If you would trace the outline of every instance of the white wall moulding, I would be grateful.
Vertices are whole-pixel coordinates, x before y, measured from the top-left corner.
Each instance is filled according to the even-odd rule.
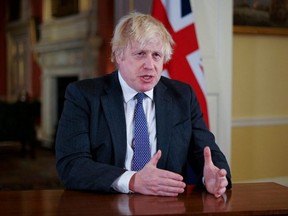
[[[60,102],[56,100],[61,96],[57,87],[59,79],[70,78],[82,79],[94,77],[98,74],[97,68],[99,52],[99,48],[102,42],[101,38],[95,34],[93,30],[96,21],[91,21],[91,13],[87,12],[84,12],[79,14],[59,19],[50,20],[42,24],[41,29],[41,39],[34,49],[37,54],[42,70],[42,84],[41,107],[42,111],[41,120],[40,138],[45,147],[52,147],[54,142],[55,134],[59,116],[57,115],[60,104]]]
[[[262,117],[238,118],[234,118],[232,121],[232,127],[246,127],[261,126],[280,125],[288,125],[288,117],[286,116],[282,116],[284,117]]]

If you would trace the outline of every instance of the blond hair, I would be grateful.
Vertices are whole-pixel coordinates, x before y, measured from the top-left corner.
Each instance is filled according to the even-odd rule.
[[[164,58],[164,63],[168,62],[171,58],[173,51],[172,47],[174,44],[172,37],[161,22],[156,19],[150,15],[148,15],[136,12],[134,12],[121,18],[114,31],[114,35],[111,42],[112,46],[112,54],[111,58],[112,62],[116,63],[116,56],[122,55],[124,50],[127,46],[130,41],[136,41],[143,45],[157,36],[161,37],[163,43],[162,50]]]

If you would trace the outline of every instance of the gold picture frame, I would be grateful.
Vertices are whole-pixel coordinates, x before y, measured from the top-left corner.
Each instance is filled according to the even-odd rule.
[[[252,0],[248,1],[242,0],[234,0],[233,13],[233,32],[236,33],[253,34],[276,35],[288,35],[288,0]]]

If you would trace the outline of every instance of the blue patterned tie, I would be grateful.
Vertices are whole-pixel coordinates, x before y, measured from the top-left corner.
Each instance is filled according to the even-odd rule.
[[[137,103],[135,109],[134,119],[135,123],[135,127],[134,138],[133,147],[134,153],[132,161],[132,170],[135,171],[141,170],[151,158],[151,154],[149,141],[149,137],[147,123],[146,117],[144,112],[142,103],[145,96],[145,94],[143,93],[139,93],[136,95]]]

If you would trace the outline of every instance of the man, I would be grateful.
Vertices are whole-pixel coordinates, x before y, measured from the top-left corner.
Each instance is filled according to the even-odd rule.
[[[111,74],[98,78],[79,81],[69,85],[65,93],[66,100],[58,128],[56,142],[56,149],[57,169],[61,180],[66,187],[72,189],[107,192],[136,193],[165,196],[175,196],[184,192],[186,185],[186,168],[189,163],[197,176],[198,185],[205,185],[207,191],[217,197],[221,196],[231,185],[230,169],[224,156],[215,142],[213,134],[207,129],[195,94],[190,86],[181,82],[162,77],[161,75],[164,63],[168,62],[172,54],[173,39],[162,24],[151,16],[138,13],[133,13],[122,18],[116,27],[112,41],[112,60],[116,63],[118,70]],[[134,113],[137,101],[134,96],[138,93],[144,93],[143,106],[147,122],[144,127],[148,128],[149,156],[148,162],[144,167],[137,171],[133,169],[136,144],[136,134],[134,134]]]

